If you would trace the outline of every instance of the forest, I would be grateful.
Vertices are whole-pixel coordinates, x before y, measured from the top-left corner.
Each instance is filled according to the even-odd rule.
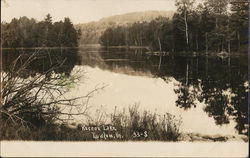
[[[2,33],[2,47],[7,48],[31,47],[74,47],[78,46],[78,41],[81,34],[80,30],[75,30],[74,26],[69,18],[64,18],[64,21],[52,22],[52,18],[49,13],[44,20],[38,22],[32,18],[30,19],[24,16],[19,18],[20,19],[13,18],[10,23],[3,22],[1,23]]]
[[[149,46],[152,50],[157,51],[180,52],[184,51],[199,52],[220,52],[224,51],[229,52],[247,52],[248,40],[248,24],[249,4],[247,0],[205,0],[201,3],[197,4],[195,0],[177,0],[175,4],[177,9],[172,19],[165,17],[159,17],[149,22],[134,22],[136,23],[120,26],[110,27],[106,29],[100,38],[99,43],[104,46]]]
[[[124,13],[126,14],[116,15],[112,16],[103,18],[98,21],[92,21],[92,22],[76,24],[75,27],[76,28],[81,30],[81,37],[79,41],[79,44],[83,45],[90,44],[97,44],[99,43],[99,39],[104,31],[108,28],[110,27],[114,27],[122,25],[125,25],[134,23],[138,21],[144,21],[149,22],[154,19],[160,16],[172,18],[174,11],[170,11],[148,10],[147,11],[143,11]]]

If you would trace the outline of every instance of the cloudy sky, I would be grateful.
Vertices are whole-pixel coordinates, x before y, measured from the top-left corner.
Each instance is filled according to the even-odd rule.
[[[45,16],[48,12],[52,15],[54,22],[62,19],[65,17],[70,17],[74,24],[81,23],[98,20],[101,18],[110,16],[120,14],[137,11],[154,10],[175,10],[175,0],[1,0],[1,21],[5,21],[8,22],[14,17],[26,16],[30,18],[35,18],[39,20],[43,20]]]

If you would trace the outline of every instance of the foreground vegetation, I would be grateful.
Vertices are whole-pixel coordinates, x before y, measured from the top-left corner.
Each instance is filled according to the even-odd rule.
[[[57,124],[59,123],[50,124],[46,124],[42,126],[23,126],[12,124],[2,124],[0,126],[1,132],[0,136],[1,140],[25,140],[48,141],[173,141],[196,142],[196,141],[203,142],[222,142],[231,141],[248,142],[248,137],[244,135],[235,136],[227,135],[207,135],[195,133],[181,133],[179,129],[181,124],[181,118],[176,118],[175,116],[168,113],[162,116],[145,111],[140,113],[136,105],[128,108],[128,113],[122,112],[114,112],[113,114],[104,116],[101,114],[103,118],[110,116],[111,123],[106,123],[105,119],[98,119],[98,121],[93,121],[83,124],[70,123]]]
[[[135,105],[129,109],[129,114],[122,113],[112,114],[110,123],[104,123],[103,120],[99,120],[99,122],[91,122],[84,124],[80,124],[76,125],[75,123],[69,124],[45,124],[42,126],[21,126],[13,123],[5,124],[6,120],[4,119],[1,125],[1,140],[50,140],[73,141],[80,141],[87,140],[85,141],[106,140],[113,140],[117,141],[124,140],[151,140],[172,141],[176,141],[180,135],[179,128],[181,121],[177,119],[171,114],[167,114],[163,116],[159,116],[148,112],[140,113]]]

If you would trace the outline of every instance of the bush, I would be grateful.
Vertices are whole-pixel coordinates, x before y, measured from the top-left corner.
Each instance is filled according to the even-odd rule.
[[[67,98],[63,95],[70,90],[70,87],[77,82],[80,76],[77,74],[73,74],[70,76],[65,75],[62,73],[58,73],[58,70],[62,68],[66,60],[59,57],[57,61],[46,66],[46,69],[34,74],[32,66],[36,62],[40,62],[39,59],[46,54],[39,52],[34,53],[24,53],[15,59],[8,69],[1,73],[1,83],[2,87],[1,92],[2,103],[1,110],[1,139],[10,138],[17,139],[15,138],[21,139],[26,138],[26,133],[35,130],[36,128],[40,128],[60,122],[66,122],[70,119],[72,119],[74,115],[86,115],[86,111],[87,105],[80,105],[75,103],[76,100],[81,99],[89,99],[96,89],[85,96],[74,98]],[[49,59],[50,60],[51,55],[48,55]],[[75,113],[70,111],[78,111]],[[63,116],[67,116],[66,120]],[[25,133],[20,131],[26,131]],[[23,133],[19,134],[19,132]]]

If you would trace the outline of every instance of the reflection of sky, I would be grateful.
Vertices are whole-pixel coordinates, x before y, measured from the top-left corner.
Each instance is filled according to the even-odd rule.
[[[235,127],[236,123],[232,120],[229,125],[216,126],[213,118],[208,116],[203,110],[204,104],[197,101],[197,108],[192,108],[185,111],[182,109],[176,106],[175,101],[177,100],[177,96],[174,91],[174,86],[179,82],[172,78],[171,78],[167,84],[163,79],[159,78],[154,78],[150,76],[132,76],[124,74],[120,74],[112,72],[102,70],[98,68],[92,68],[88,66],[76,66],[73,71],[80,69],[82,69],[86,72],[87,78],[82,77],[82,82],[69,94],[75,97],[81,95],[83,95],[90,91],[97,85],[108,85],[105,89],[94,95],[90,102],[90,105],[93,106],[92,110],[101,106],[106,112],[111,113],[113,112],[116,106],[120,112],[123,108],[128,109],[128,106],[131,106],[135,104],[139,104],[140,110],[150,110],[152,113],[155,112],[159,114],[163,114],[166,112],[182,117],[182,126],[181,128],[183,132],[190,132],[206,134],[221,134],[225,135],[230,134],[236,134]]]
[[[1,0],[1,20],[9,22],[14,16],[18,18],[21,16],[26,16],[30,18],[35,18],[38,20],[43,20],[46,14],[50,13],[55,21],[61,20],[65,17],[70,17],[74,23],[81,23],[99,20],[101,18],[119,14],[122,14],[130,12],[152,10],[175,10],[175,0],[5,0],[3,1]]]

